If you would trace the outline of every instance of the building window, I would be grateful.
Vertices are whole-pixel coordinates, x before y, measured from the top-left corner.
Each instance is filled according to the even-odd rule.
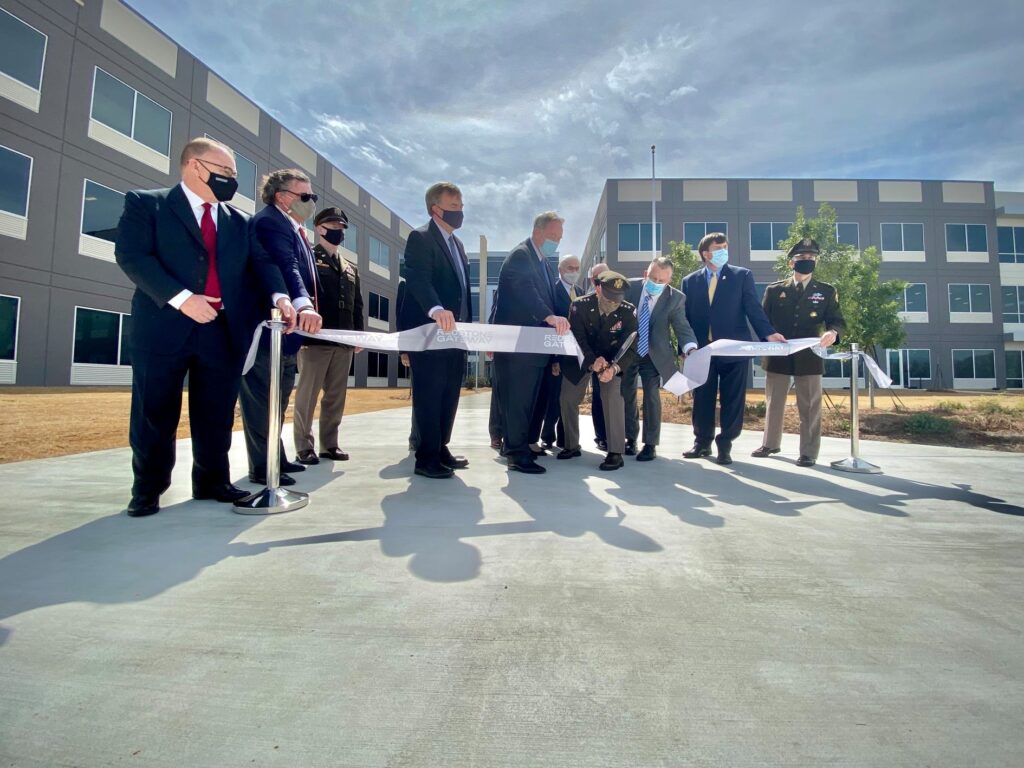
[[[165,156],[169,156],[170,131],[172,113],[165,108],[128,85],[98,67],[95,70],[91,117],[102,124]]]
[[[1002,286],[1002,292],[1003,304],[1002,317],[1003,323],[1011,324],[1009,323],[1017,324],[1024,323],[1024,286]]]
[[[20,298],[6,295],[0,295],[0,360],[15,361],[17,353],[17,340],[20,304]]]
[[[389,322],[389,298],[380,295],[371,291],[369,294],[369,317],[375,319],[385,322]]]
[[[601,235],[599,247],[599,253],[598,262],[603,263],[606,261],[607,249],[607,230],[603,229]]]
[[[386,269],[390,269],[390,250],[389,246],[371,235],[369,241],[369,258],[371,263],[376,264]]]
[[[81,230],[82,234],[112,242],[116,241],[118,226],[124,206],[125,194],[87,179],[84,183],[83,204]]]
[[[47,43],[47,36],[5,10],[0,9],[0,73],[37,92],[41,89],[41,83]]]
[[[1000,263],[1024,263],[1024,227],[1016,227],[1002,226],[997,228],[998,235],[999,259]]]
[[[973,252],[988,253],[986,225],[981,224],[945,224],[946,238],[946,252]]]
[[[902,295],[903,303],[902,312],[927,312],[927,288],[925,283],[909,283],[904,290]]]
[[[751,222],[750,227],[750,247],[752,251],[772,251],[779,250],[778,243],[788,238],[792,222]]]
[[[931,353],[929,349],[889,349],[888,354],[888,372],[893,381],[906,387],[912,386],[914,381],[920,382],[931,379]]]
[[[923,224],[917,223],[882,223],[881,228],[882,252],[924,252]]]
[[[994,350],[972,349],[952,349],[954,379],[995,379]]]
[[[121,313],[76,307],[74,334],[73,363],[82,364],[119,365],[130,365],[130,356],[128,351],[130,334],[130,316]]]
[[[33,159],[29,156],[0,145],[0,211],[21,217],[27,218],[32,171]]]
[[[642,223],[619,223],[618,228],[618,250],[628,252],[643,252],[652,250],[651,231],[651,222]],[[661,252],[662,234],[662,226],[659,222],[656,227],[657,251]]]
[[[388,355],[380,352],[369,351],[367,357],[367,378],[382,378],[386,379],[388,376]]]
[[[949,291],[950,313],[988,313],[992,312],[990,284],[949,284]]]
[[[856,249],[859,249],[859,224],[855,222],[851,223],[837,222],[836,227],[836,238],[838,244],[851,246]]]
[[[1006,387],[1012,389],[1024,389],[1024,353],[1020,350],[1006,350],[1005,355],[1007,378]]]
[[[830,359],[824,360],[824,371],[823,376],[826,378],[849,380],[852,372],[852,367],[850,361],[846,360]]]
[[[728,227],[726,222],[689,222],[684,224],[684,241],[691,246],[691,248],[696,249],[701,239],[708,234],[718,232],[728,235]]]
[[[770,283],[759,282],[755,282],[755,289],[759,302],[763,302],[764,295],[767,287]]]
[[[359,228],[355,223],[349,222],[347,228],[345,229],[344,240],[342,247],[358,255]]]

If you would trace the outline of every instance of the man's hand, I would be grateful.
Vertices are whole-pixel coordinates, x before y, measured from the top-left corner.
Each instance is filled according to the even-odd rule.
[[[560,363],[556,362],[551,364],[551,374],[556,377],[560,375]]]
[[[403,366],[408,367],[410,364],[408,354],[404,352],[400,352],[400,361]]]
[[[322,317],[318,313],[311,309],[304,309],[298,313],[298,328],[304,332],[313,334],[319,331],[322,326]]]
[[[284,332],[289,334],[294,330],[296,323],[296,311],[288,298],[284,297],[279,299],[276,304],[277,308],[282,312],[282,319],[286,325]]]
[[[777,342],[781,343],[786,341],[785,337],[781,334],[776,332],[768,336],[766,340],[770,342]]]
[[[193,294],[181,304],[180,311],[196,322],[202,324],[208,323],[217,318],[217,310],[212,307],[211,304],[220,302],[222,299],[198,294]]]
[[[452,312],[447,310],[442,309],[435,312],[432,318],[444,333],[455,331],[455,325],[456,321]]]
[[[600,382],[605,383],[610,382],[614,378],[615,374],[615,366],[609,366],[603,370],[598,374],[598,378]]]
[[[608,366],[608,362],[602,357],[597,357],[594,361],[591,366],[591,371],[598,373]]]
[[[830,330],[821,336],[820,343],[822,347],[826,348],[834,344],[837,338],[837,335],[835,331]]]
[[[569,322],[566,318],[554,315],[549,315],[544,319],[545,323],[554,328],[559,335],[564,335],[570,332]]]

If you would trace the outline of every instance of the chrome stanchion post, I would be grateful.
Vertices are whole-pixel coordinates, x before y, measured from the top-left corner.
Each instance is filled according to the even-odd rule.
[[[280,435],[282,414],[280,401],[282,341],[284,322],[279,309],[273,308],[269,322],[270,334],[270,374],[267,449],[266,487],[236,502],[233,509],[238,514],[261,515],[276,514],[295,510],[306,506],[309,502],[308,494],[279,487],[280,475]]]
[[[858,400],[860,351],[858,344],[852,343],[851,351],[851,456],[846,459],[831,462],[832,468],[842,471],[874,474],[881,473],[881,468],[859,457],[859,404]]]

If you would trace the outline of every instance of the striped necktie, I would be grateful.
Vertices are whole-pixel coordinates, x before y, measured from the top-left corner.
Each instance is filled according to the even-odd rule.
[[[718,278],[717,272],[712,272],[710,279],[708,282],[708,298],[709,306],[712,305],[717,286]],[[712,333],[709,320],[708,340],[712,341]]]
[[[650,305],[651,295],[646,293],[638,314],[639,337],[637,351],[639,356],[642,358],[648,354],[649,346]]]

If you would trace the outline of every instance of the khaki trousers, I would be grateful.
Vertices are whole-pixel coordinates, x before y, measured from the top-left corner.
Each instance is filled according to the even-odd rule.
[[[323,394],[319,423],[319,443],[321,451],[338,448],[338,433],[346,402],[348,377],[354,350],[350,346],[330,345],[304,345],[298,353],[299,376],[295,394],[293,432],[296,451],[315,450],[312,427],[313,417],[321,390]]]
[[[816,460],[820,449],[821,421],[822,375],[800,375],[792,377],[788,375],[768,372],[766,376],[766,419],[762,445],[772,449],[780,448],[783,431],[786,402],[791,378],[795,381],[796,399],[800,422],[800,455]]]
[[[616,376],[606,383],[600,383],[601,408],[604,415],[608,452],[622,454],[625,448],[625,410],[621,387],[621,378]],[[579,420],[579,407],[585,395],[591,376],[588,372],[576,385],[564,376],[561,386],[560,401],[560,413],[564,431],[565,449],[572,450],[580,448]]]

